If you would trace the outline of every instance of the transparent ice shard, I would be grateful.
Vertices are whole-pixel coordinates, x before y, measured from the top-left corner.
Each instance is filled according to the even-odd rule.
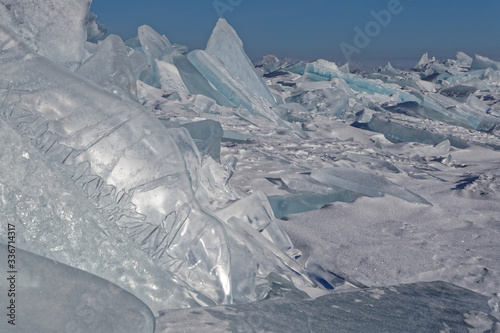
[[[57,63],[73,70],[78,68],[84,57],[84,46],[87,39],[87,32],[88,16],[91,0],[49,0],[41,2],[34,0],[19,1],[15,0],[0,0],[0,24],[10,29],[35,51]]]
[[[208,42],[205,51],[209,54],[219,59],[230,74],[235,78],[240,81],[254,94],[262,98],[272,105],[276,103],[275,99],[271,92],[256,71],[252,63],[246,54],[243,48],[243,43],[233,28],[228,23],[225,19],[221,18],[218,21]]]
[[[138,38],[130,41],[129,45],[135,49],[144,52],[150,66],[150,70],[143,74],[142,78],[147,83],[155,87],[172,90],[188,92],[194,94],[202,94],[215,100],[219,105],[232,105],[220,92],[213,88],[207,80],[190,62],[185,55],[179,52],[169,41],[165,36],[160,35],[149,26],[144,25],[138,28]]]
[[[139,299],[118,286],[94,275],[47,258],[16,248],[15,253],[15,273],[7,273],[7,277],[0,280],[0,289],[5,296],[14,285],[12,297],[14,303],[2,302],[8,314],[0,323],[0,331],[5,332],[38,332],[42,333],[65,332],[153,333],[155,328],[155,318],[150,309]],[[9,251],[7,245],[0,243],[0,256],[7,258]],[[11,303],[15,312],[15,326],[8,323]],[[4,262],[0,265],[4,272],[11,271]]]
[[[185,123],[180,126],[186,128],[193,139],[200,153],[211,156],[214,160],[219,161],[220,159],[220,145],[223,134],[223,130],[220,122],[208,119],[201,121]]]
[[[265,194],[261,191],[257,191],[252,194],[242,199],[241,199],[229,206],[216,212],[216,215],[222,220],[227,222],[231,218],[235,217],[251,226],[255,230],[262,233],[267,238],[276,245],[283,251],[287,251],[293,248],[293,246],[288,236],[276,220],[273,214],[273,211],[269,203]]]
[[[313,111],[319,114],[334,116],[340,116],[346,112],[349,101],[349,97],[343,90],[334,88],[327,88],[329,89],[324,89],[300,92],[291,96],[286,99],[286,103],[297,103],[305,107],[310,111]]]
[[[233,296],[236,303],[268,299],[277,296],[281,298],[303,299],[309,297],[301,288],[308,288],[316,286],[308,277],[304,268],[297,264],[290,256],[246,222],[232,216],[227,222],[228,224],[227,230],[230,249],[234,257],[239,259],[231,262],[233,287]]]
[[[144,53],[152,70],[151,81],[147,83],[155,87],[164,89],[185,92],[189,92],[183,81],[177,68],[172,63],[172,59],[176,52],[166,37],[159,34],[150,27],[146,25],[138,27],[138,38],[141,49]]]
[[[256,115],[260,115],[273,121],[277,121],[277,115],[269,108],[273,105],[259,95],[254,94],[250,88],[243,82],[233,75],[218,58],[213,56],[202,50],[194,50],[187,55],[188,59],[207,80],[229,101],[231,106],[242,106]]]
[[[138,101],[136,79],[131,65],[126,47],[120,37],[116,35],[109,35],[103,42],[99,44],[99,48],[95,54],[88,59],[78,68],[77,73],[95,82],[108,91],[124,98],[128,98]]]
[[[322,208],[326,205],[335,202],[352,202],[359,197],[358,193],[345,189],[337,188],[339,189],[332,189],[327,193],[317,193],[307,192],[295,194],[275,195],[267,197],[273,210],[275,217],[280,219],[286,215],[310,211]]]
[[[325,184],[340,187],[372,197],[380,197],[387,194],[400,198],[412,203],[418,203],[430,205],[429,202],[420,196],[388,180],[384,177],[371,173],[352,168],[338,167],[333,168],[312,170],[311,177]]]
[[[160,122],[137,103],[120,99],[80,76],[60,68],[50,61],[33,53],[6,29],[0,27],[0,70],[2,74],[1,99],[1,116],[50,160],[59,165],[96,205],[109,222],[114,224],[157,264],[203,296],[197,300],[203,303],[220,304],[231,302],[230,262],[225,231],[220,221],[203,211],[194,197],[182,152]]]

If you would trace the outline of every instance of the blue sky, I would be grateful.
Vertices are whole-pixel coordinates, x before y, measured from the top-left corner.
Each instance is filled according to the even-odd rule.
[[[414,64],[425,51],[440,59],[452,57],[460,50],[472,55],[477,53],[500,61],[500,0],[320,0],[115,0],[93,0],[91,11],[98,15],[98,21],[108,27],[108,32],[120,35],[124,39],[135,36],[140,25],[147,24],[160,33],[166,35],[171,42],[186,45],[191,49],[203,49],[221,13],[242,38],[246,52],[253,61],[265,54],[308,60],[321,58],[343,63],[348,60],[370,66],[382,65],[390,61],[396,66],[409,66]]]

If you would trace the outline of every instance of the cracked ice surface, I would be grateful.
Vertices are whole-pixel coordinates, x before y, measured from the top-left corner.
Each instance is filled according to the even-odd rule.
[[[18,130],[51,160],[57,163],[86,193],[97,205],[106,218],[124,232],[151,258],[164,269],[172,271],[180,280],[193,282],[190,288],[199,289],[202,282],[205,296],[212,303],[226,303],[231,301],[229,257],[225,233],[220,221],[202,211],[195,200],[186,171],[184,159],[178,147],[163,126],[138,105],[126,103],[99,89],[91,82],[61,69],[49,61],[33,53],[6,29],[1,28],[0,33],[2,85],[2,114],[8,124]]]

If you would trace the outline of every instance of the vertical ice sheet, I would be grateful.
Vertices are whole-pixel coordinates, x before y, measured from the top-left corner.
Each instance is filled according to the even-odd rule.
[[[119,36],[115,35],[110,35],[101,43],[97,52],[83,63],[77,71],[77,73],[95,82],[108,91],[124,98],[128,98],[138,101],[137,88],[135,76],[129,59],[127,50],[125,45]]]
[[[5,120],[51,160],[59,164],[71,178],[96,204],[109,221],[115,224],[159,265],[200,293],[199,302],[206,304],[226,303],[231,301],[230,262],[224,228],[219,221],[202,210],[194,197],[183,156],[179,148],[158,120],[135,102],[122,100],[113,95],[103,91],[93,83],[76,74],[63,70],[48,60],[33,53],[6,29],[0,27],[0,70],[2,74],[1,113]]]
[[[180,53],[169,41],[166,37],[159,34],[153,29],[146,24],[138,28],[138,38],[130,41],[129,46],[137,50],[143,51],[150,65],[149,72],[145,72],[141,79],[147,78],[144,82],[159,88],[188,92],[194,94],[202,94],[214,99],[219,105],[229,105],[231,104],[220,92],[213,88],[207,80],[189,61],[184,54]]]
[[[127,333],[153,333],[155,329],[155,319],[150,309],[136,297],[114,284],[87,272],[74,268],[53,260],[16,248],[15,253],[15,273],[8,273],[6,278],[0,279],[0,290],[3,295],[7,295],[9,290],[15,290],[13,295],[15,314],[15,326],[8,323],[12,318],[4,315],[0,323],[0,331],[5,333],[9,332],[24,333],[36,332],[43,333],[64,332]],[[7,245],[0,243],[0,255],[3,259],[8,257],[9,251]],[[2,272],[13,271],[6,266],[6,261],[2,259]],[[4,309],[11,305],[2,296],[2,305]],[[8,308],[6,312],[11,313]]]
[[[256,71],[252,63],[246,54],[243,48],[243,43],[233,28],[228,23],[225,19],[221,18],[218,21],[208,42],[205,51],[209,54],[219,59],[224,65],[228,72],[240,81],[253,93],[263,98],[272,105],[276,103],[275,98]]]
[[[91,0],[46,0],[42,1],[34,0],[0,0],[0,24],[9,28],[21,37],[23,41],[38,53],[47,57],[53,61],[74,70],[79,66],[84,56],[84,45],[87,39],[87,27]]]

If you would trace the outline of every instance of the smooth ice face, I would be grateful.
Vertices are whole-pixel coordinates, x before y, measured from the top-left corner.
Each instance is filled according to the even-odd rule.
[[[17,130],[52,161],[60,166],[64,171],[95,203],[109,222],[114,224],[126,234],[161,267],[174,273],[176,277],[204,296],[198,299],[202,303],[217,304],[231,302],[230,266],[225,231],[220,221],[204,212],[195,200],[182,152],[160,122],[135,102],[121,100],[114,95],[103,91],[93,83],[78,75],[64,70],[44,58],[33,53],[7,30],[2,28],[0,32],[0,70],[2,74],[1,99],[1,114],[8,124]]]
[[[202,50],[196,50],[189,53],[187,57],[197,70],[229,101],[231,106],[241,106],[249,110],[255,115],[259,115],[267,118],[275,122],[277,121],[278,117],[270,108],[272,105],[262,97],[253,93],[244,83],[232,74],[218,58],[213,56]]]
[[[242,305],[200,309],[177,310],[165,313],[157,319],[156,333],[164,333],[174,331],[182,331],[188,333],[197,333],[200,326],[204,326],[207,332],[274,332],[278,333],[297,332],[413,332],[463,332],[495,330],[498,320],[485,314],[490,312],[487,297],[445,282],[427,282],[370,289],[353,292],[339,293],[320,297],[314,300],[299,301],[295,300],[274,300],[263,302],[255,302]]]
[[[0,280],[0,289],[4,295],[8,294],[11,284],[15,286],[15,304],[15,326],[8,323],[9,315],[0,322],[0,331],[5,332],[18,332],[22,333],[35,332],[45,333],[60,332],[90,332],[153,333],[155,329],[155,319],[150,309],[139,299],[118,286],[94,275],[47,258],[16,248],[15,255],[15,269],[18,273],[8,274],[8,279],[4,278]],[[7,258],[9,251],[7,245],[0,243],[0,256]],[[10,271],[4,260],[1,265],[3,272]],[[8,303],[4,302],[5,308]]]
[[[119,36],[115,35],[110,35],[100,44],[97,52],[88,59],[78,68],[77,73],[93,81],[108,91],[117,95],[123,98],[128,98],[138,101],[136,79],[129,59],[127,50],[125,45]]]
[[[229,73],[242,82],[252,93],[261,97],[272,105],[276,103],[275,98],[256,71],[252,63],[246,54],[243,48],[243,43],[235,31],[226,20],[221,18],[217,23],[209,40],[205,51],[209,54],[217,58],[222,62]]]
[[[192,122],[187,123],[180,125],[188,130],[196,145],[198,149],[203,155],[207,155],[211,156],[214,160],[219,161],[220,159],[220,145],[223,134],[223,130],[220,122],[212,120],[202,120],[204,121]]]
[[[88,17],[91,0],[47,0],[42,2],[35,0],[0,0],[0,24],[4,25],[21,37],[23,41],[38,53],[65,67],[76,70],[84,57],[84,46],[87,39],[87,31]]]
[[[343,188],[372,197],[380,197],[387,194],[400,198],[413,203],[430,204],[429,202],[420,196],[398,185],[391,182],[384,177],[374,174],[352,168],[337,167],[332,168],[313,170],[311,173],[311,177],[327,185],[331,185]]]

